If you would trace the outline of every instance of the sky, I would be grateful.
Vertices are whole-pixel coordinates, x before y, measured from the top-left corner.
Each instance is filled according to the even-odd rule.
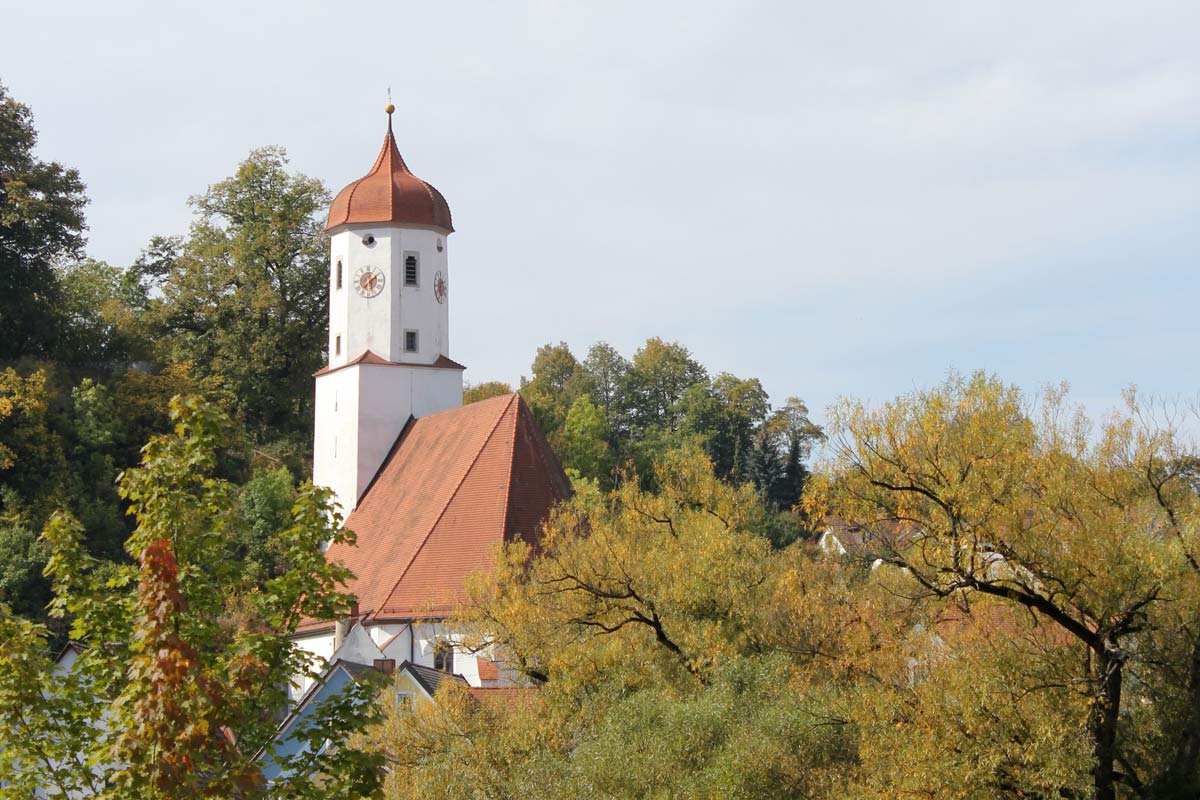
[[[191,218],[186,199],[229,175],[253,147],[283,145],[294,169],[338,189],[368,171],[383,139],[388,87],[394,95],[396,136],[409,167],[448,197],[457,230],[450,239],[452,357],[468,365],[467,381],[518,381],[541,343],[565,341],[579,357],[599,339],[630,355],[651,335],[684,343],[710,371],[760,378],[776,404],[797,395],[817,414],[841,395],[875,404],[940,381],[949,370],[988,370],[1031,391],[1063,380],[1095,415],[1118,405],[1125,386],[1171,401],[1200,393],[1200,3],[1188,2],[825,3],[809,2],[276,2],[1,2],[0,81],[34,112],[41,157],[77,167],[88,186],[89,256],[126,266],[155,234],[185,234]]]

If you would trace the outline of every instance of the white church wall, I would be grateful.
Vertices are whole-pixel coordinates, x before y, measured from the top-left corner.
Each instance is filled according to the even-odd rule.
[[[299,648],[319,658],[316,671],[320,672],[330,660],[334,651],[334,634],[330,632],[316,634],[298,635],[293,640]],[[295,676],[292,683],[289,687],[289,699],[294,703],[304,696],[314,681],[306,676]]]
[[[359,354],[348,355],[349,343],[347,339],[348,316],[350,299],[355,293],[352,283],[353,275],[350,269],[349,251],[350,241],[348,237],[334,235],[330,240],[329,313],[329,337],[327,355],[327,363],[332,367],[340,366]],[[338,287],[338,265],[341,261],[342,285]]]
[[[404,624],[396,633],[381,641],[377,640],[385,658],[395,659],[398,664],[410,659],[414,651],[412,637],[412,631],[410,625]],[[379,626],[378,630],[390,629],[398,626]]]
[[[435,292],[435,279],[439,272],[448,287],[449,281],[446,237],[440,232],[423,229],[404,228],[396,230],[393,254],[397,279],[399,310],[399,323],[394,326],[392,347],[397,356],[391,360],[431,364],[441,355],[449,355],[448,296],[439,304]],[[416,286],[404,285],[406,256],[414,254],[418,260],[418,282]],[[405,351],[404,332],[408,330],[418,331],[418,349],[415,353]],[[438,242],[442,243],[442,250],[438,250]]]
[[[330,365],[346,364],[368,349],[388,361],[431,364],[441,355],[449,355],[448,297],[438,303],[435,291],[436,276],[440,273],[447,286],[449,282],[447,240],[443,233],[429,229],[357,225],[340,227],[331,238],[330,285]],[[356,282],[363,270],[380,270],[384,276],[384,286],[376,296],[364,298],[356,288]],[[417,258],[417,286],[405,286],[405,259],[410,254]],[[417,332],[417,351],[405,351],[405,332],[409,329]],[[340,257],[343,268],[343,287],[336,287],[337,262]],[[339,354],[337,336],[341,339]]]
[[[343,327],[342,344],[343,364],[358,357],[368,350],[387,360],[397,360],[392,343],[393,318],[399,314],[399,290],[393,255],[393,240],[396,235],[395,229],[358,226],[341,228],[332,238],[336,243],[334,250],[344,253],[344,287],[336,301],[344,308],[344,315],[339,321]],[[382,289],[374,296],[364,297],[356,287],[363,271],[378,270],[384,277]]]
[[[360,387],[358,367],[348,367],[317,377],[315,391],[314,448],[313,484],[331,489],[345,516],[355,507],[359,489],[357,465],[359,461],[359,407]]]

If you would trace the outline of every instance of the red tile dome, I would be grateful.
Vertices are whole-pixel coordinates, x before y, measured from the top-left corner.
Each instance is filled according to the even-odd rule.
[[[436,188],[412,174],[399,153],[392,131],[391,114],[389,109],[387,133],[381,151],[369,173],[341,190],[335,198],[329,211],[326,230],[345,224],[370,223],[424,226],[440,230],[448,234],[454,230],[447,201]]]

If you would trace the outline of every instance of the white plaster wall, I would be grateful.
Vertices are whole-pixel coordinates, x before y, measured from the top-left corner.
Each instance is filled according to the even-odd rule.
[[[344,364],[354,356],[348,356],[347,328],[350,297],[355,294],[353,287],[353,275],[349,265],[350,238],[346,236],[336,235],[330,238],[329,307],[329,337],[327,353],[327,363],[331,366],[338,366]],[[342,260],[342,287],[338,289],[336,279],[338,259]],[[336,349],[336,339],[339,334],[343,338],[340,353]]]
[[[432,363],[441,355],[449,355],[449,293],[444,303],[437,303],[434,291],[434,277],[439,270],[449,285],[447,236],[435,230],[386,226],[341,226],[331,237],[330,262],[330,325],[329,340],[330,366],[337,366],[354,359],[369,349],[386,360],[415,363]],[[355,289],[355,276],[364,268],[381,269],[385,276],[384,289],[374,298],[364,298]],[[404,258],[407,253],[416,253],[418,258],[418,286],[404,286]],[[406,329],[418,330],[418,352],[404,352],[404,333]],[[343,288],[336,289],[336,266],[339,256],[343,262]],[[342,337],[341,354],[334,354],[337,335]],[[375,236],[375,245],[367,246],[363,240],[369,235]]]
[[[363,364],[350,368],[360,373],[359,397],[358,494],[362,493],[373,478],[401,432],[410,415],[419,417],[462,405],[462,372],[456,369],[446,370],[433,368],[374,365]]]
[[[358,486],[359,400],[360,382],[356,367],[349,367],[316,377],[315,400],[313,483],[331,489],[344,517],[354,508],[358,496]]]
[[[411,628],[404,624],[397,634],[383,640],[380,645],[385,657],[395,659],[397,665],[409,659],[413,653]],[[386,626],[390,628],[395,626]]]
[[[334,636],[332,632],[298,636],[294,640],[298,647],[318,657],[321,661],[317,667],[317,672],[321,671],[332,656]],[[314,681],[306,676],[295,676],[289,688],[289,697],[294,702],[300,700]]]
[[[436,622],[414,624],[414,633],[413,662],[428,667],[434,667],[434,654],[437,643],[444,639],[454,643],[462,640],[462,633],[453,630],[444,624]],[[453,672],[463,676],[471,686],[479,687],[483,684],[479,676],[476,655],[465,651],[461,648],[455,647]]]
[[[375,475],[411,415],[419,417],[460,406],[462,401],[462,370],[386,365],[357,364],[318,376],[316,380],[314,435],[314,484],[331,488],[344,516],[356,507],[358,499]]]
[[[362,625],[355,624],[350,630],[340,648],[334,653],[332,658],[371,666],[375,660],[385,657],[369,633]]]

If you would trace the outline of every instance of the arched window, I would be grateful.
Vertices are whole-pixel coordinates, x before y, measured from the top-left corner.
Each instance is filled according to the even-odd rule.
[[[452,645],[446,641],[441,641],[436,644],[434,651],[434,668],[440,671],[452,673],[454,665],[454,650]]]

